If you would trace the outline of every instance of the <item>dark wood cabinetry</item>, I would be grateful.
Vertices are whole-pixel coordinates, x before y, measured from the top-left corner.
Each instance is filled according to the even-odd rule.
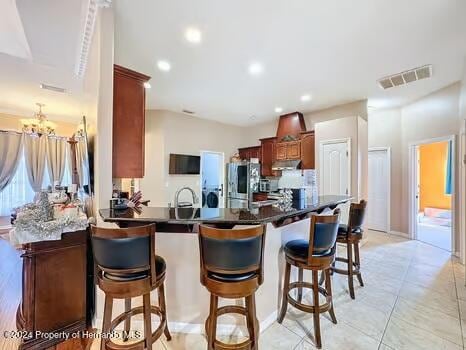
[[[314,131],[310,131],[306,132],[303,132],[301,135],[300,150],[301,148],[301,165],[302,169],[315,169],[315,135]]]
[[[260,159],[261,157],[261,146],[254,146],[252,147],[238,148],[240,158],[243,160],[249,160],[252,158],[256,158]]]
[[[297,160],[301,158],[301,150],[300,141],[292,141],[288,142],[283,142],[277,143],[276,148],[276,159],[279,160]]]
[[[261,142],[261,176],[273,176],[275,175],[272,169],[272,165],[276,158],[276,137],[266,138],[260,140]]]
[[[150,77],[114,64],[113,108],[113,178],[142,178],[144,174],[145,122],[145,93],[144,82],[148,81]]]
[[[91,325],[92,317],[92,307],[94,298],[93,269],[93,262],[89,247],[89,237],[87,231],[78,231],[64,234],[61,240],[36,242],[23,245],[22,300],[17,312],[17,330],[28,332],[58,332],[72,333],[86,329]],[[33,337],[23,341],[19,348],[23,350],[28,349],[35,350],[48,348],[65,340],[59,338]]]

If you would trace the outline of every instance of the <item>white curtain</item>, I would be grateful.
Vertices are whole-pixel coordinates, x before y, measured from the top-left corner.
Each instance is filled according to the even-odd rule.
[[[86,139],[84,138],[79,138],[76,147],[76,165],[79,178],[79,183],[81,187],[89,184],[89,165],[87,148]]]
[[[50,181],[52,185],[57,181],[62,185],[63,178],[65,171],[66,152],[66,148],[67,142],[65,138],[53,136],[49,136],[51,137],[47,137],[47,168]]]
[[[42,188],[43,178],[46,159],[46,137],[40,137],[28,135],[24,135],[24,147],[28,178],[32,188],[35,192],[39,192]]]
[[[0,192],[10,183],[13,178],[20,159],[22,148],[22,143],[23,135],[21,134],[10,132],[0,132]]]
[[[20,159],[14,175],[11,181],[0,193],[0,216],[9,216],[14,208],[24,205],[24,204],[32,202],[35,194],[29,182],[27,171],[26,163],[23,150],[20,154]]]

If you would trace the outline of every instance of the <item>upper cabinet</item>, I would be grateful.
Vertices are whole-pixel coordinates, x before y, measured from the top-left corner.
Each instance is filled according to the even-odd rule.
[[[310,131],[301,133],[300,150],[301,148],[301,169],[315,169],[315,135],[314,131]]]
[[[280,142],[276,144],[276,160],[297,160],[301,158],[301,152],[300,141],[291,141],[287,142]]]
[[[250,160],[251,158],[255,158],[260,159],[261,157],[261,146],[254,146],[252,147],[238,148],[240,158],[243,160]]]
[[[272,165],[276,158],[276,137],[261,139],[261,176],[274,176],[274,172],[272,170]]]
[[[145,75],[114,64],[113,108],[113,178],[142,178],[144,174],[145,123],[145,93],[144,82],[150,81],[150,77]]]

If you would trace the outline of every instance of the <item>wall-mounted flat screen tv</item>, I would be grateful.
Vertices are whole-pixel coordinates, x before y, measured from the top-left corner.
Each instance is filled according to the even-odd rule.
[[[169,161],[169,174],[186,174],[195,175],[200,174],[200,156],[185,155],[179,154],[170,154]]]

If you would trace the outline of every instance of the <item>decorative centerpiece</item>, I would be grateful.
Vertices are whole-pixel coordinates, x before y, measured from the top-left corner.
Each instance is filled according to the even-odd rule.
[[[88,218],[83,212],[79,210],[79,206],[74,203],[52,205],[49,200],[49,193],[45,191],[40,192],[36,203],[30,203],[16,209],[16,219],[14,222],[14,227],[10,232],[10,241],[14,244],[21,244],[40,241],[53,240],[60,240],[63,233],[81,230],[85,230],[88,225]]]

